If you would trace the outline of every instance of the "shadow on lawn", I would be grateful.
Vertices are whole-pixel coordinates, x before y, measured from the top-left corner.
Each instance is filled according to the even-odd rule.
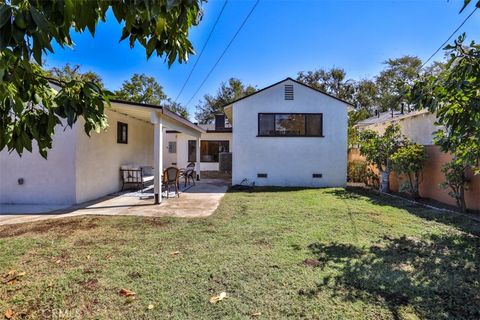
[[[366,200],[378,206],[391,206],[406,210],[412,214],[427,220],[431,220],[453,226],[465,232],[470,233],[476,236],[480,236],[480,222],[471,218],[467,215],[431,209],[418,204],[411,203],[405,200],[394,198],[387,195],[383,195],[360,187],[348,187],[344,189],[332,189],[325,192],[344,200]]]
[[[419,318],[440,319],[452,318],[461,319],[480,319],[480,238],[469,235],[452,235],[432,236],[426,240],[405,237],[395,238],[386,237],[378,244],[366,249],[337,243],[330,244],[314,243],[308,247],[319,261],[321,268],[328,267],[335,270],[334,275],[324,278],[322,283],[317,284],[316,288],[301,294],[314,297],[319,291],[333,290],[335,296],[341,297],[349,301],[362,300],[368,303],[376,303],[387,306],[397,320],[401,318],[401,308],[407,306],[414,309]]]

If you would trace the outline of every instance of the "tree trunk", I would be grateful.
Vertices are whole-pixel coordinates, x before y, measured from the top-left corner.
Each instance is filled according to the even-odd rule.
[[[419,175],[417,171],[414,175],[414,182],[410,179],[412,191],[412,195],[415,200],[416,200],[420,199],[419,190]],[[409,176],[410,177],[411,177],[410,173]]]
[[[390,171],[388,170],[380,170],[380,184],[379,191],[381,192],[388,193],[390,192],[389,183],[389,179]]]
[[[467,208],[466,209],[465,194],[465,190],[463,184],[461,187],[460,185],[460,189],[458,202],[461,212],[466,212]]]

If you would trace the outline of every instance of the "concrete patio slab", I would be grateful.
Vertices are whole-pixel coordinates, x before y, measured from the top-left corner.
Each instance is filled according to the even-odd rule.
[[[205,217],[211,215],[215,211],[229,186],[229,181],[221,180],[208,179],[199,181],[195,185],[182,192],[179,197],[164,198],[160,205],[153,204],[153,199],[148,199],[129,196],[109,196],[93,201],[66,208],[55,208],[55,206],[33,205],[8,205],[5,210],[0,212],[0,225],[30,222],[48,219],[54,219],[74,216],[89,215],[120,215],[139,216],[160,217],[164,216],[185,217]]]

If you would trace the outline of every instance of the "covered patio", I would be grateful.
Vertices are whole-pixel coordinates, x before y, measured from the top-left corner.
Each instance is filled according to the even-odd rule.
[[[160,204],[162,201],[162,175],[165,169],[163,163],[165,149],[163,136],[165,130],[171,130],[183,133],[196,139],[196,159],[200,159],[200,154],[201,134],[206,132],[203,128],[161,106],[130,102],[113,99],[111,101],[113,111],[153,124],[153,133],[154,137],[153,142],[153,174],[154,196],[154,204]],[[200,182],[200,162],[196,161],[195,166],[196,180]]]

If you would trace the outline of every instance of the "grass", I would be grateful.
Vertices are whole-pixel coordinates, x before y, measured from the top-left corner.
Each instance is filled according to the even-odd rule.
[[[13,270],[27,273],[11,284],[0,283],[0,312],[11,309],[16,313],[15,317],[71,319],[187,319],[251,318],[364,319],[480,319],[480,224],[465,217],[436,212],[397,200],[355,189],[258,189],[253,192],[228,192],[213,217],[199,219],[120,217],[79,217],[0,227],[0,274]],[[227,299],[211,305],[208,298],[223,291],[227,292]],[[126,298],[118,294],[122,287],[136,292],[136,299]]]

